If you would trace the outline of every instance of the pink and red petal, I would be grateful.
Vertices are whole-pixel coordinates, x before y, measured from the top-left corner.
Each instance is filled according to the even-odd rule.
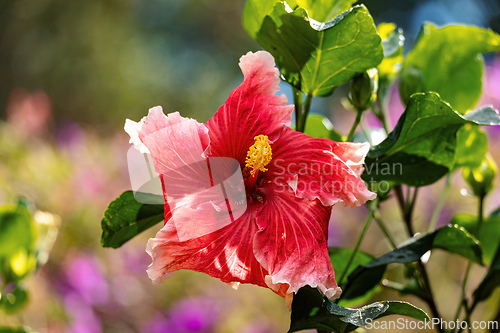
[[[306,285],[317,287],[330,298],[336,298],[340,296],[341,291],[335,280],[335,274],[327,251],[327,231],[331,208],[323,205],[317,200],[310,200],[297,198],[291,189],[280,186],[271,185],[262,189],[264,198],[264,206],[257,216],[257,225],[259,230],[255,236],[254,245],[255,257],[269,273],[265,280],[269,287],[284,296],[289,293],[296,292],[302,287]]]
[[[275,65],[273,57],[265,51],[259,51],[255,53],[249,52],[240,59],[240,66],[244,75],[244,81],[235,89],[231,93],[229,97],[216,113],[206,124],[209,130],[211,142],[211,151],[214,156],[223,156],[236,158],[243,165],[249,147],[255,142],[254,137],[258,135],[267,135],[271,141],[277,140],[284,125],[290,125],[293,109],[293,105],[287,105],[288,101],[284,95],[279,97],[274,94],[279,90],[279,72]]]
[[[160,283],[173,272],[182,269],[187,269],[205,273],[228,283],[235,282],[256,284],[260,286],[267,287],[264,278],[268,273],[255,258],[253,248],[253,239],[257,229],[255,222],[255,208],[250,207],[240,219],[229,225],[212,233],[182,242],[172,221],[168,221],[162,230],[153,238],[148,241],[147,251],[154,260],[148,269],[148,273],[153,282]]]
[[[346,205],[357,206],[375,198],[376,194],[369,191],[360,176],[363,170],[363,160],[370,146],[366,143],[346,143],[336,142],[326,139],[316,139],[290,129],[286,127],[279,138],[272,146],[273,152],[273,158],[264,177],[279,185],[292,188],[298,198],[304,198],[310,200],[319,199],[323,205],[330,206],[340,201]]]

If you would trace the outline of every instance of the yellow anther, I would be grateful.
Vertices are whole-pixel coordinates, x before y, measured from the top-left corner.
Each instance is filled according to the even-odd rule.
[[[272,150],[270,145],[268,141],[268,137],[265,135],[260,135],[253,138],[257,141],[249,148],[245,162],[247,167],[252,167],[251,174],[254,176],[258,169],[263,172],[269,170],[265,166],[271,161],[272,157]]]

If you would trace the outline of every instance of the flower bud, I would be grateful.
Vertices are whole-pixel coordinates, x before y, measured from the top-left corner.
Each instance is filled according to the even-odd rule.
[[[376,97],[377,92],[378,88],[378,72],[376,68],[372,68],[367,71],[357,75],[352,79],[351,84],[351,101],[356,111],[363,111],[370,107],[373,101]]]
[[[493,182],[498,170],[497,166],[489,153],[488,153],[485,158],[483,162],[479,167],[475,168],[464,168],[462,175],[464,179],[471,188],[474,194],[479,197],[482,197],[488,193],[493,187]]]

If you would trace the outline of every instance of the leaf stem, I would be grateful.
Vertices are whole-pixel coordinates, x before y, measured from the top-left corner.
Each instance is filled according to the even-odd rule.
[[[340,276],[340,280],[339,278],[338,283],[340,285],[346,276],[350,266],[352,263],[359,249],[361,243],[365,235],[368,228],[373,217],[378,204],[378,199],[374,199],[376,200],[371,201],[369,208],[368,216],[366,218],[363,228],[355,246],[352,254],[348,261],[346,266],[344,270]]]
[[[434,209],[432,214],[430,223],[429,223],[427,231],[429,232],[434,230],[436,226],[437,222],[438,219],[445,202],[451,186],[451,183],[452,173],[448,173],[445,185],[440,195],[437,203]]]
[[[357,112],[356,118],[351,128],[346,141],[349,142],[351,142],[355,132],[358,126],[361,121],[362,111],[356,110]]]

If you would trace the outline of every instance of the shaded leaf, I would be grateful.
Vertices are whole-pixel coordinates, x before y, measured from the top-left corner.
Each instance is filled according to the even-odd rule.
[[[316,289],[307,286],[300,289],[294,297],[292,305],[291,323],[289,332],[293,332],[305,329],[315,329],[337,332],[337,333],[350,332],[375,320],[382,317],[393,314],[408,316],[419,320],[428,321],[429,317],[425,312],[408,303],[402,302],[386,301],[373,303],[358,309],[345,308],[334,303],[329,300],[320,292]]]
[[[492,295],[495,289],[500,286],[500,247],[497,242],[497,250],[491,266],[487,274],[476,290],[474,291],[473,295],[476,302],[480,302],[487,299],[488,297]]]
[[[132,191],[126,191],[120,195],[117,199],[110,203],[104,215],[101,225],[102,229],[101,244],[104,247],[118,248],[126,242],[138,234],[164,220],[164,206],[159,204],[154,205],[137,202]]]
[[[394,129],[384,141],[370,149],[366,161],[366,168],[363,178],[368,181],[372,180],[377,181],[385,180],[415,186],[421,186],[430,184],[440,178],[452,168],[454,163],[457,144],[457,131],[466,124],[488,125],[494,123],[500,123],[500,118],[496,110],[482,108],[463,116],[452,110],[450,105],[441,100],[437,94],[431,92],[414,94],[410,99],[407,107]]]
[[[345,271],[347,264],[351,257],[354,251],[353,249],[341,248],[329,248],[328,250],[331,262],[335,272],[339,274]],[[355,256],[348,270],[347,274],[351,273],[357,266],[364,265],[372,261],[374,257],[366,253],[361,251],[357,251]]]
[[[490,215],[490,217],[499,217],[500,215],[500,207],[499,207],[493,211]]]
[[[344,287],[344,291],[340,298],[353,298],[361,296],[367,290],[369,290],[379,283],[388,264],[393,263],[408,263],[418,261],[428,250],[439,248],[458,255],[477,263],[482,264],[481,250],[475,238],[468,233],[465,229],[455,225],[448,225],[437,230],[431,233],[423,234],[412,238],[401,246],[363,266],[358,267],[353,273],[349,275],[347,283]]]
[[[472,26],[449,25],[441,28],[429,23],[424,23],[422,27],[416,44],[407,56],[403,66],[400,85],[401,98],[406,102],[413,93],[431,91],[439,93],[443,99],[451,104],[453,108],[463,114],[468,110],[474,107],[480,97],[482,86],[482,77],[483,61],[480,54],[500,50],[500,36],[493,31]],[[419,80],[413,75],[407,75],[409,71],[420,73],[421,82],[416,84],[411,80]]]
[[[291,84],[305,93],[315,96],[326,96],[332,93],[335,88],[348,81],[356,74],[378,65],[383,57],[383,49],[371,16],[365,6],[356,6],[344,12],[327,23],[320,23],[310,20],[304,8],[298,8],[291,12],[286,11],[284,3],[280,2],[276,3],[274,9],[263,18],[263,12],[268,11],[267,0],[249,0],[245,7],[243,24],[248,33],[267,50],[274,56],[284,78]],[[261,20],[262,24],[258,32],[255,28]]]

